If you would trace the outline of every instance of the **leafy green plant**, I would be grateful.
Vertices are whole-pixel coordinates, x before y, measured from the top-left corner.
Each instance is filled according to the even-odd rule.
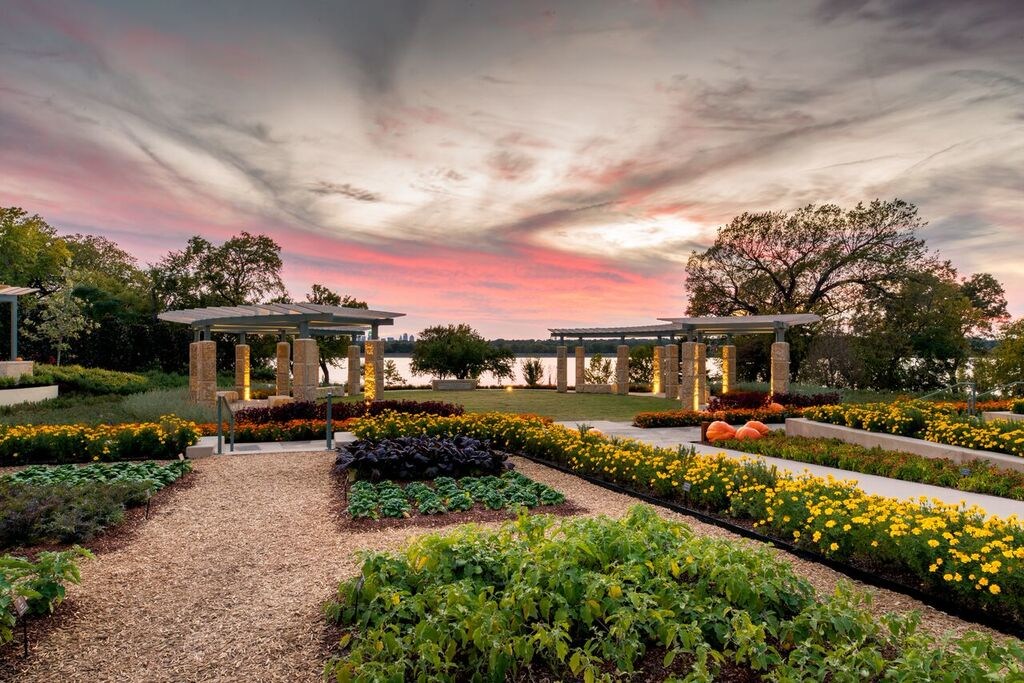
[[[539,359],[533,358],[523,360],[521,364],[521,369],[524,380],[527,386],[532,388],[538,386],[544,378],[544,364]]]
[[[367,553],[359,576],[340,583],[336,599],[325,607],[327,618],[346,629],[325,669],[327,677],[340,681],[412,680],[431,681],[533,679],[584,680],[757,680],[977,680],[1015,678],[1024,673],[1024,649],[1018,641],[997,642],[986,636],[970,633],[957,640],[939,641],[916,631],[916,618],[892,615],[877,618],[864,607],[864,598],[843,586],[833,595],[816,595],[811,585],[768,550],[694,535],[687,526],[662,520],[651,508],[637,506],[623,519],[571,519],[557,523],[550,516],[524,516],[494,532],[467,525],[445,536],[431,535],[418,539],[401,554]]]
[[[50,614],[65,598],[65,583],[80,583],[80,573],[76,560],[92,557],[90,551],[77,547],[58,552],[41,552],[34,562],[22,557],[7,555],[0,557],[0,645],[11,641],[18,617],[14,605],[14,596],[21,596],[27,600],[30,615]]]

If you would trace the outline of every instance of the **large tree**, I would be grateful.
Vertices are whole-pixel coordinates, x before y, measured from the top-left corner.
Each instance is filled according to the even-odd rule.
[[[478,378],[484,371],[489,372],[496,378],[513,377],[514,354],[510,350],[493,346],[476,331],[466,324],[428,327],[419,333],[413,350],[411,368],[413,373],[419,375],[431,374],[441,379],[452,377],[459,379]]]
[[[18,207],[0,207],[0,284],[34,287],[42,289],[44,294],[59,288],[63,281],[63,270],[69,265],[71,254],[65,241],[56,235],[56,230],[38,215],[32,215]]]
[[[876,201],[845,210],[836,205],[808,206],[792,212],[743,213],[721,228],[713,245],[702,253],[692,252],[686,268],[690,315],[715,315],[791,313],[812,312],[828,318],[849,314],[866,294],[885,295],[897,293],[909,271],[927,271],[938,260],[914,232],[923,225],[913,205],[897,199],[892,201]]]
[[[271,237],[264,235],[253,235],[244,231],[218,246],[200,236],[191,237],[184,250],[170,252],[151,271],[158,304],[161,309],[169,309],[214,306],[235,306],[280,300],[287,296],[280,272],[282,267],[281,248]]]
[[[332,337],[324,337],[319,340],[319,361],[325,384],[329,382],[329,366],[347,356],[347,349],[351,342],[351,337],[347,335],[339,335]],[[307,296],[307,301],[310,303],[359,309],[368,309],[368,304],[349,295],[342,295],[319,283],[314,283],[311,288],[311,292]]]

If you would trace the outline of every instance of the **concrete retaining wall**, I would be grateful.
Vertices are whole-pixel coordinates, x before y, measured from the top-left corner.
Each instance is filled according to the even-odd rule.
[[[476,390],[478,383],[478,379],[454,379],[438,380],[434,379],[431,383],[433,391],[463,391]]]
[[[989,422],[998,420],[1011,421],[1017,421],[1024,422],[1024,414],[1018,414],[1007,411],[993,411],[989,412],[982,412],[982,417],[985,422]]]
[[[1020,471],[1024,471],[1024,458],[1012,455],[936,443],[908,437],[874,432],[842,426],[818,422],[802,418],[786,418],[786,436],[797,436],[821,438],[834,438],[845,442],[870,448],[877,447],[887,450],[906,452],[929,458],[947,458],[958,463],[968,463],[973,460],[985,460],[998,467]]]
[[[37,402],[58,397],[58,385],[47,385],[45,386],[14,388],[10,389],[0,389],[0,406],[5,406],[31,402]]]

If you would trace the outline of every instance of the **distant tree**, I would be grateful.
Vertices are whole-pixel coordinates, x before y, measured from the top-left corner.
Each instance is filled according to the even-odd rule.
[[[394,360],[386,360],[384,364],[384,379],[385,387],[392,386],[403,386],[408,383],[405,378],[400,373]]]
[[[651,385],[653,382],[653,346],[649,344],[634,347],[630,350],[629,357],[629,380],[631,384],[640,385]]]
[[[74,295],[74,285],[70,277],[66,276],[65,285],[45,297],[41,306],[36,320],[30,330],[29,335],[48,344],[56,353],[56,365],[61,365],[63,355],[80,336],[94,328],[95,324],[84,315],[81,303]]]
[[[534,358],[522,360],[521,368],[525,383],[531,388],[539,385],[543,378],[544,372],[544,364],[538,359]]]
[[[475,330],[465,324],[433,326],[425,329],[419,334],[413,350],[411,368],[412,372],[417,375],[431,374],[441,379],[452,377],[459,379],[477,378],[484,372],[490,372],[497,379],[513,377],[514,354],[509,350],[492,346]]]
[[[59,288],[63,282],[63,270],[69,266],[71,254],[65,241],[58,237],[55,230],[38,215],[30,215],[20,207],[0,207],[0,284],[34,287],[41,289],[44,294]]]
[[[160,310],[212,306],[234,306],[267,302],[288,297],[280,274],[282,263],[279,245],[269,236],[243,232],[217,246],[200,236],[191,237],[184,250],[169,252],[151,271],[155,294]]]
[[[992,388],[1017,382],[1024,381],[1024,318],[1003,325],[994,348],[987,358],[980,360],[974,374],[982,387]],[[1014,392],[1019,395],[1024,391],[1024,387],[1017,386]]]
[[[610,359],[604,359],[600,353],[595,353],[590,359],[585,370],[585,382],[588,384],[605,384],[609,383],[613,374],[612,363]]]
[[[1005,289],[1001,283],[992,275],[988,273],[976,273],[963,280],[960,286],[961,293],[966,296],[975,310],[977,320],[974,326],[967,332],[975,334],[988,335],[992,334],[995,324],[1008,322],[1009,318]]]
[[[347,335],[338,335],[331,337],[323,337],[318,340],[319,352],[319,364],[324,377],[324,382],[329,384],[329,366],[347,357],[348,348],[351,343],[351,337]],[[321,284],[314,283],[311,288],[311,292],[307,296],[307,302],[316,304],[360,309],[368,309],[368,304],[348,295],[342,295]]]

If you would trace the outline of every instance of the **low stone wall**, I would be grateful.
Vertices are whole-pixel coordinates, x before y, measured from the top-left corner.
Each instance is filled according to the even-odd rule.
[[[598,394],[609,394],[613,393],[614,384],[587,384],[583,385],[578,385],[574,388],[576,393]]]
[[[0,377],[18,378],[27,375],[32,375],[34,372],[34,361],[0,361]]]
[[[1024,414],[1019,414],[1008,411],[986,411],[981,414],[984,421],[988,422],[1000,420],[1009,421],[1017,421],[1024,422]]]
[[[478,379],[448,379],[442,380],[434,379],[431,383],[433,391],[464,391],[475,390],[478,385]]]
[[[929,458],[947,458],[955,462],[966,464],[973,460],[985,460],[1000,468],[1024,471],[1024,458],[1012,455],[935,443],[916,438],[880,433],[814,421],[803,418],[787,418],[785,423],[787,436],[799,436],[817,438],[832,438],[869,448],[877,447],[887,450],[906,452]]]
[[[47,385],[45,386],[26,387],[6,389],[0,389],[0,406],[8,406],[22,403],[37,402],[58,397],[58,385]]]

